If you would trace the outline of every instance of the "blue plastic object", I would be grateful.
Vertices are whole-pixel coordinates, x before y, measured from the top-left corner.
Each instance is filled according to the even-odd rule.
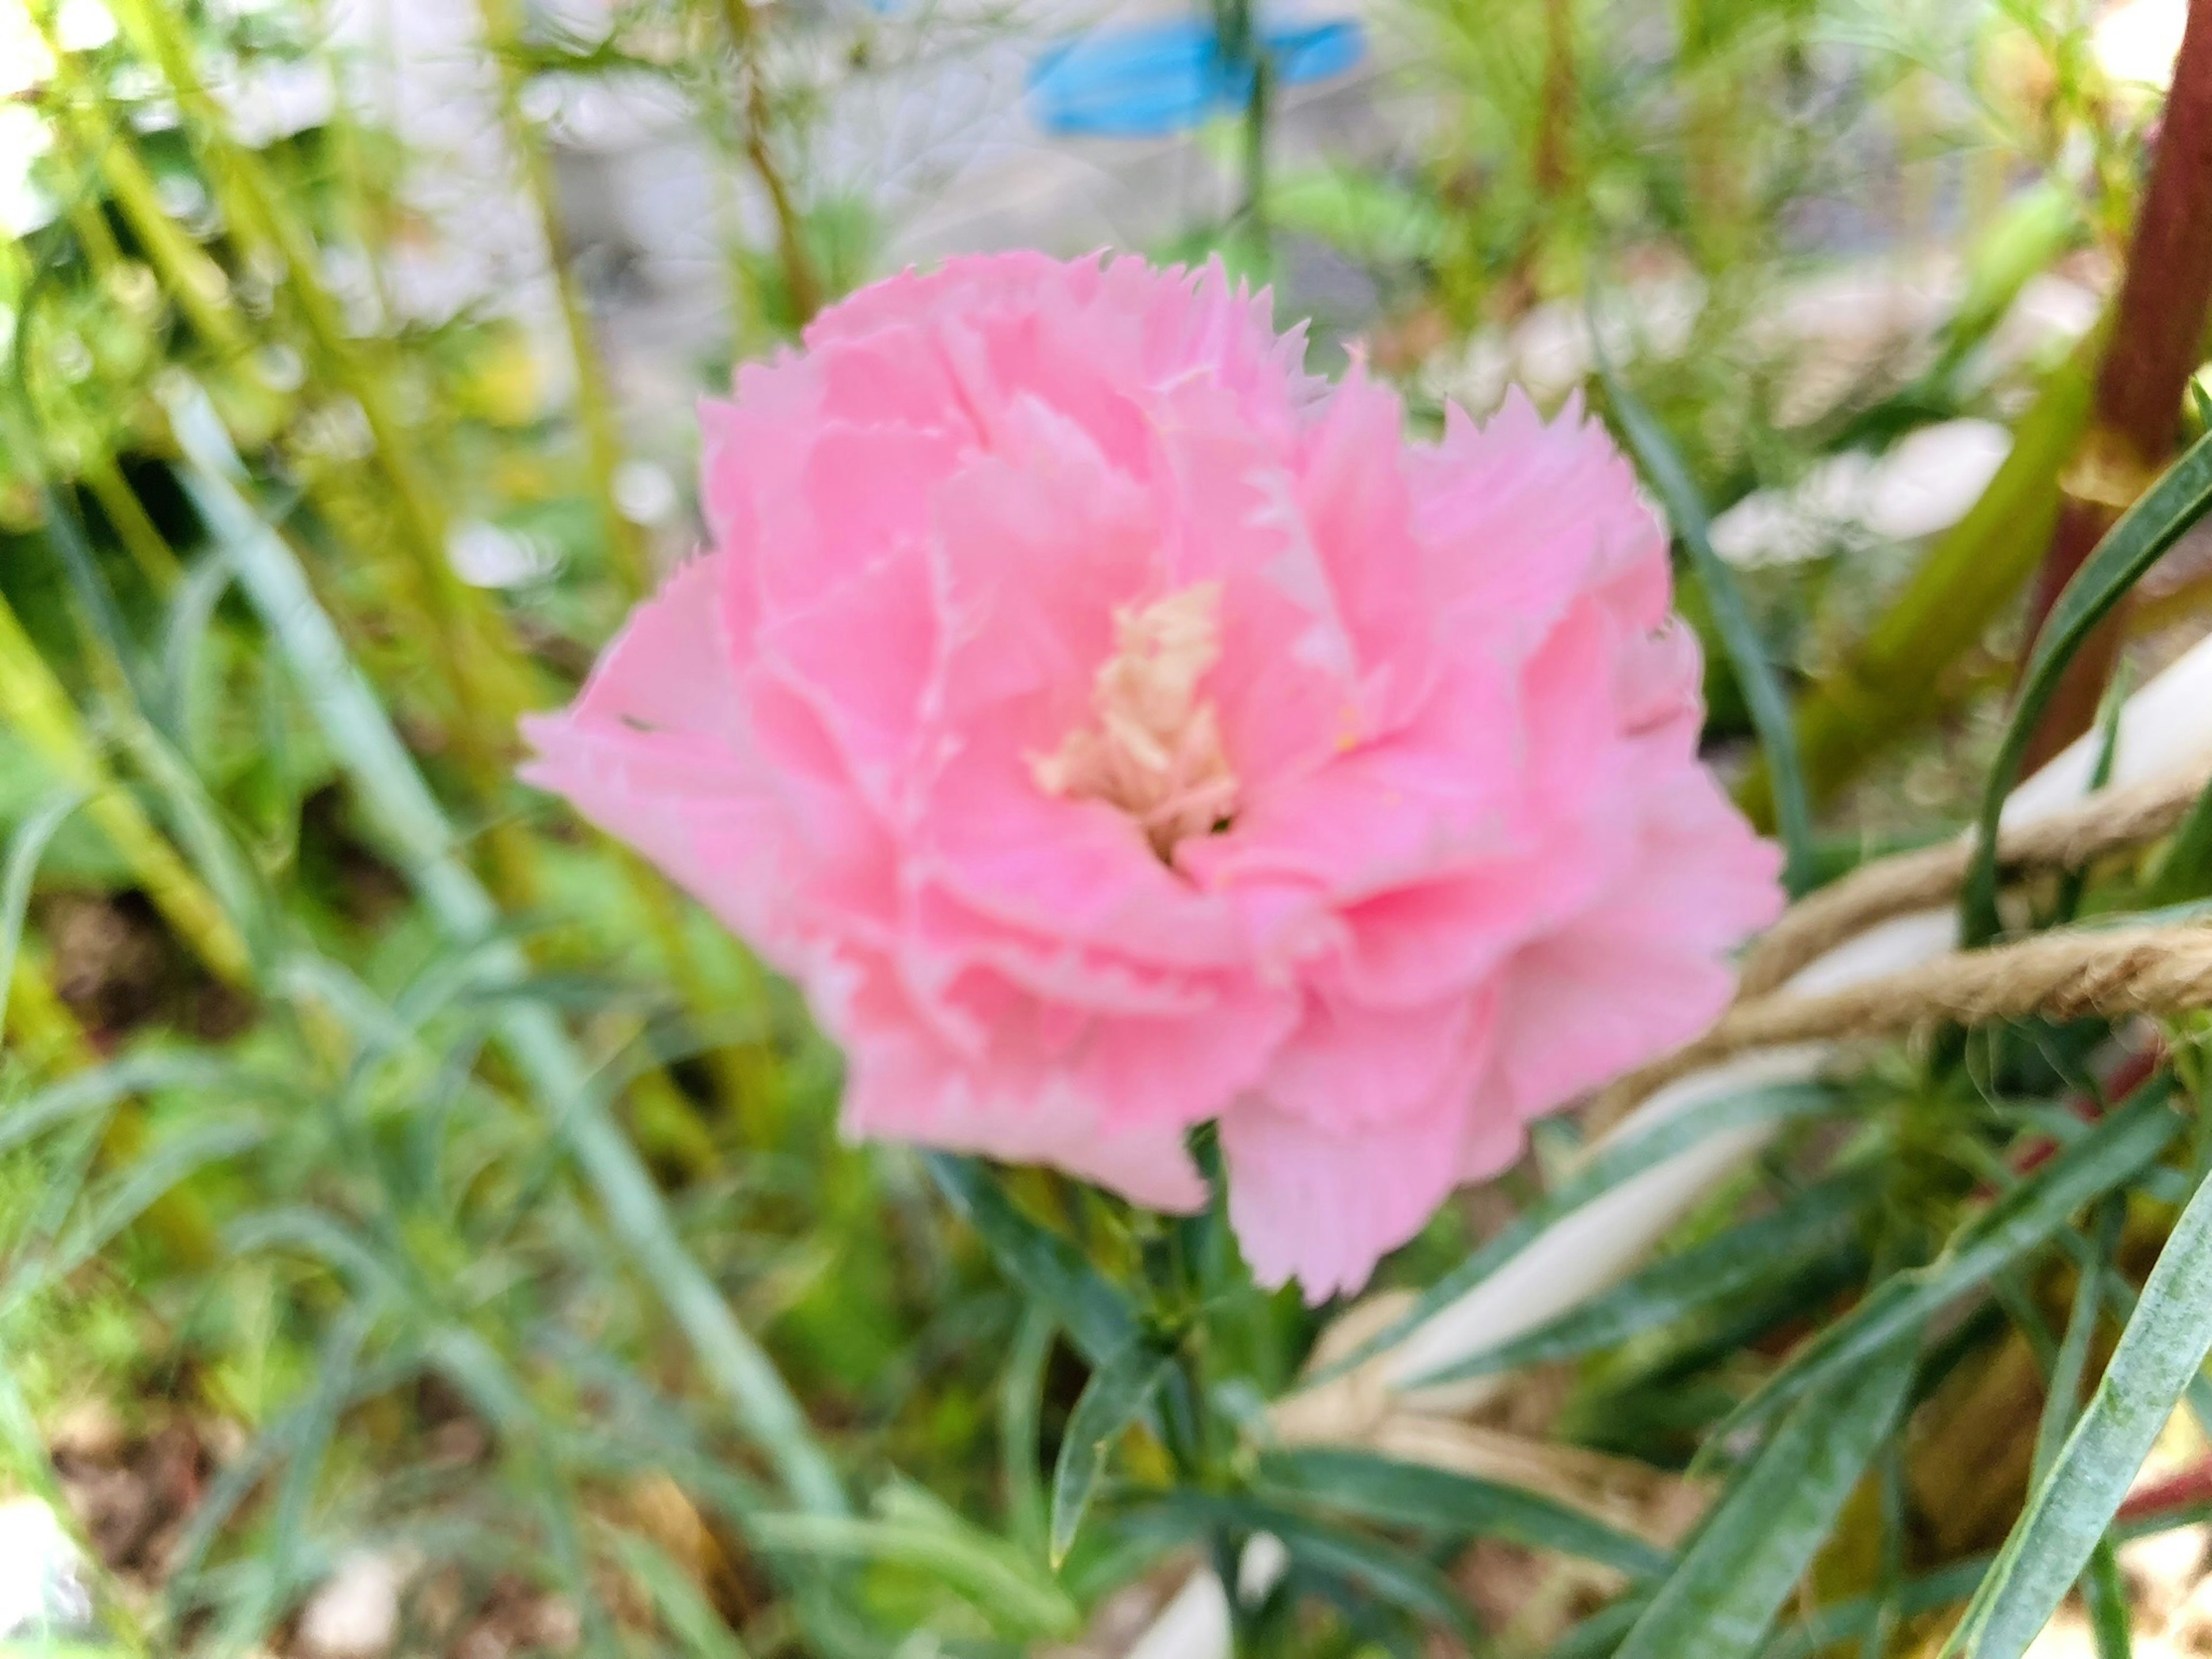
[[[1187,19],[1094,32],[1054,46],[1039,57],[1029,75],[1028,89],[1032,116],[1044,131],[1059,136],[1159,137],[1189,130],[1219,114],[1241,110],[1249,95],[1253,66],[1225,57],[1211,21]],[[1277,86],[1325,80],[1353,68],[1367,53],[1364,30],[1357,20],[1342,19],[1261,28],[1261,39]]]

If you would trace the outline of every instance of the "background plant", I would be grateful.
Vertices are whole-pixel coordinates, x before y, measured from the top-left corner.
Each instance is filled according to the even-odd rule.
[[[82,1524],[112,1640],[143,1652],[308,1651],[317,1588],[380,1561],[396,1571],[400,1651],[991,1652],[1107,1631],[1205,1560],[1234,1580],[1255,1538],[1277,1540],[1282,1570],[1237,1611],[1253,1650],[1411,1650],[1424,1631],[1516,1653],[1929,1652],[1970,1600],[1972,1653],[2014,1652],[2080,1573],[2105,1654],[2127,1650],[2116,1544],[2201,1516],[2203,1475],[2123,1509],[2143,1436],[2197,1381],[2202,1015],[2164,1028],[2030,1020],[1885,1050],[1839,1085],[1761,1095],[1729,1109],[1780,1126],[1765,1154],[1709,1195],[1648,1269],[1477,1367],[1520,1377],[1496,1411],[1516,1434],[1681,1500],[1674,1522],[1534,1475],[1481,1478],[1281,1438],[1265,1415],[1310,1364],[1326,1321],[1250,1286],[1215,1215],[1167,1224],[1045,1176],[837,1145],[837,1062],[786,989],[639,865],[510,782],[515,715],[556,702],[687,530],[650,486],[681,474],[623,350],[623,278],[580,241],[563,128],[580,88],[675,97],[715,161],[720,333],[687,347],[702,386],[899,254],[901,212],[838,171],[842,114],[867,88],[1027,48],[1022,15],[639,3],[586,22],[487,0],[472,31],[512,200],[544,283],[529,304],[410,302],[426,223],[406,134],[344,96],[283,131],[260,118],[289,75],[342,86],[359,57],[319,8],[0,0],[5,148],[27,157],[0,252],[0,964],[6,1073],[0,1116],[0,1431],[13,1479]],[[1711,635],[1711,744],[1753,804],[1808,799],[1796,870],[1806,884],[1970,820],[2002,736],[2021,605],[2088,415],[2100,334],[2030,326],[2054,292],[2101,302],[2127,245],[2158,102],[2101,67],[2090,9],[1753,0],[1661,12],[1589,0],[1376,10],[1382,108],[1426,112],[1340,146],[1287,94],[1188,146],[1229,185],[1145,244],[1273,276],[1328,365],[1356,335],[1420,404],[1583,388],[1617,425],[1684,535],[1685,605]],[[1415,1291],[1476,1283],[1633,1156],[1583,1164],[1563,1122],[1514,1176],[1445,1216],[1389,1272]],[[1955,523],[1905,536],[1817,488],[1970,416],[2009,432],[2008,459]],[[2129,590],[2138,676],[2201,630],[2204,568],[2180,538],[2202,503],[2178,483],[2091,574],[2081,606]],[[2166,844],[2014,888],[2040,927],[2191,905],[2212,891],[2202,811]],[[1780,512],[1789,553],[1741,542],[1743,502]]]

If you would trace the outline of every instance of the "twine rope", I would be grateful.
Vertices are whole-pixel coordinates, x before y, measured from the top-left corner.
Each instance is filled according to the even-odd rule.
[[[1955,897],[1966,875],[1973,842],[1964,838],[1873,862],[1797,903],[1761,937],[1745,958],[1740,979],[1739,1002],[1766,997],[1806,966],[1868,928],[1899,915],[1944,904]],[[2081,869],[2109,855],[2157,840],[2177,828],[2206,785],[2212,765],[2201,763],[2172,770],[2126,788],[2097,793],[2069,809],[2000,832],[1997,856],[2002,872],[2016,877],[2042,871]]]

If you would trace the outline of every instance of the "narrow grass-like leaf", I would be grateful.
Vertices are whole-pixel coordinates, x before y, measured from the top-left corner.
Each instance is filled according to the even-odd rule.
[[[2118,1243],[2125,1207],[2119,1200],[2108,1200],[2100,1209],[2094,1244],[2077,1257],[2077,1280],[2068,1322],[2051,1370],[2032,1458],[2030,1490],[2043,1480],[2073,1423],[2095,1328],[2100,1317],[2108,1266]]]
[[[2132,1102],[2100,1122],[2091,1133],[2062,1151],[1964,1225],[1934,1261],[1884,1279],[1849,1313],[1808,1341],[1733,1416],[1732,1429],[1758,1421],[1844,1371],[1851,1369],[1947,1304],[1975,1288],[2057,1232],[2082,1206],[2124,1184],[2159,1155],[2179,1131],[2183,1120],[2166,1106],[2167,1085],[2161,1079],[2147,1085]]]
[[[690,1576],[658,1546],[635,1533],[617,1532],[612,1536],[612,1547],[625,1570],[648,1593],[661,1624],[690,1659],[750,1659],[744,1646],[708,1601]]]
[[[2208,783],[2171,839],[2142,897],[2142,907],[2154,908],[2181,904],[2212,895],[2212,781]]]
[[[1260,1460],[1261,1488],[1381,1524],[1412,1527],[1457,1538],[1495,1538],[1602,1564],[1635,1577],[1650,1577],[1666,1571],[1672,1559],[1667,1552],[1570,1506],[1523,1488],[1436,1468],[1407,1463],[1354,1449],[1308,1448],[1270,1452]]]
[[[1130,1350],[1140,1334],[1138,1315],[1121,1292],[1087,1263],[1066,1239],[1029,1219],[1008,1197],[989,1170],[977,1159],[933,1152],[926,1156],[926,1166],[949,1203],[978,1233],[1002,1272],[1054,1315],[1086,1360],[1101,1368]]]
[[[2085,1607],[2089,1615],[2098,1659],[2132,1659],[2131,1613],[2130,1601],[2110,1539],[2100,1539],[2081,1585]]]
[[[2162,1249],[2091,1401],[2000,1552],[1999,1558],[1942,1653],[1977,1659],[2020,1659],[2081,1574],[2174,1406],[2212,1349],[2212,1302],[2204,1292],[2212,1281],[2212,1183],[2200,1183]]]
[[[20,823],[9,839],[3,874],[0,874],[0,1036],[4,1036],[8,1001],[13,982],[33,883],[45,852],[65,822],[88,798],[87,791],[71,787],[58,792]]]
[[[1547,1229],[1609,1190],[1718,1133],[1834,1111],[1845,1098],[1826,1085],[1807,1083],[1756,1088],[1699,1103],[1650,1125],[1632,1128],[1600,1146],[1540,1200],[1532,1204],[1417,1297],[1408,1310],[1376,1334],[1315,1374],[1312,1386],[1339,1376],[1389,1346],[1512,1261]]]
[[[1579,1357],[1720,1304],[1735,1303],[1757,1287],[1849,1243],[1870,1191],[1870,1181],[1862,1173],[1819,1183],[1771,1212],[1740,1224],[1701,1243],[1652,1263],[1620,1284],[1516,1339],[1468,1358],[1424,1380],[1442,1382]]]
[[[1144,1409],[1172,1362],[1172,1355],[1139,1340],[1093,1372],[1071,1412],[1056,1459],[1049,1504],[1049,1559],[1055,1571],[1064,1562],[1089,1505],[1109,1449]]]
[[[1453,1634],[1470,1653],[1485,1652],[1486,1642],[1455,1585],[1425,1558],[1387,1540],[1283,1505],[1253,1497],[1206,1492],[1188,1488],[1170,1494],[1163,1502],[1164,1510],[1186,1525],[1250,1537],[1272,1536],[1283,1545],[1293,1564],[1303,1564],[1330,1577],[1353,1583],[1387,1604],[1413,1614]]]
[[[472,944],[496,933],[501,920],[493,900],[460,856],[460,842],[285,544],[252,512],[231,480],[240,469],[213,409],[196,389],[170,398],[171,423],[191,462],[180,476],[204,520],[230,554],[245,592],[279,647],[383,843],[448,938]],[[499,1040],[594,1189],[642,1279],[657,1291],[690,1342],[706,1375],[772,1459],[794,1498],[812,1511],[836,1516],[848,1510],[841,1482],[787,1385],[766,1354],[736,1321],[720,1288],[685,1249],[660,1194],[629,1141],[588,1085],[590,1068],[558,1019],[538,1005],[516,1005],[498,1014]],[[528,972],[521,951],[510,945],[504,966],[514,978]]]
[[[2212,435],[2199,440],[2133,504],[2100,543],[2056,600],[2035,641],[2004,735],[1988,775],[1978,827],[1976,851],[1960,893],[1961,938],[1968,946],[1982,944],[1998,933],[1997,827],[2004,800],[2013,788],[2030,742],[2068,666],[2091,634],[2176,541],[2212,507]]]
[[[75,1272],[173,1188],[203,1167],[245,1153],[269,1139],[270,1127],[259,1118],[232,1116],[199,1124],[137,1158],[100,1194],[97,1202],[57,1246],[52,1260],[31,1270],[51,1282]]]
[[[1000,1394],[1000,1456],[1006,1488],[1008,1530],[1014,1539],[1042,1557],[1048,1544],[1048,1508],[1041,1468],[1041,1430],[1042,1398],[1047,1370],[1058,1328],[1057,1321],[1040,1304],[1032,1304],[1022,1316],[1001,1380]]]
[[[1877,1449],[1890,1432],[1913,1376],[1917,1336],[1899,1340],[1793,1410],[1725,1492],[1618,1650],[1617,1659],[1745,1659],[1757,1651],[1777,1613],[1806,1571]]]
[[[1601,352],[1597,372],[1616,425],[1646,479],[1659,494],[1702,589],[1763,750],[1785,859],[1784,881],[1792,896],[1804,894],[1814,882],[1815,860],[1811,809],[1790,705],[1731,570],[1711,544],[1711,520],[1701,495],[1665,428],[1613,372]]]
[[[1043,1636],[1072,1634],[1080,1626],[1080,1613],[1058,1587],[1023,1572],[965,1531],[932,1519],[876,1520],[849,1516],[796,1514],[753,1516],[746,1525],[746,1535],[763,1551],[830,1560],[892,1563],[930,1576],[1003,1622]]]

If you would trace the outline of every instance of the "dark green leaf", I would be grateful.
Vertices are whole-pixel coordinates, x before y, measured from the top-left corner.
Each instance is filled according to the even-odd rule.
[[[87,799],[86,792],[73,787],[60,791],[23,819],[9,838],[3,873],[0,872],[0,1034],[4,1034],[7,1010],[33,882],[48,846],[66,821]]]
[[[1372,1338],[1314,1375],[1314,1384],[1343,1373],[1395,1342],[1512,1261],[1553,1224],[1622,1183],[1717,1134],[1835,1110],[1842,1100],[1835,1091],[1818,1084],[1792,1084],[1752,1089],[1697,1104],[1655,1123],[1628,1129],[1601,1145],[1542,1200],[1530,1206],[1419,1296],[1407,1311]]]
[[[2166,1243],[2091,1401],[2016,1525],[1943,1654],[1966,1654],[1972,1659],[2020,1659],[2089,1562],[2149,1449],[2212,1346],[2212,1303],[2203,1292],[2212,1282],[2212,1185],[2200,1184]]]
[[[2212,782],[2209,782],[2173,836],[2142,897],[2142,908],[2154,908],[2180,904],[2212,895]]]
[[[1131,1345],[1092,1374],[1069,1416],[1056,1461],[1050,1498],[1049,1556],[1055,1571],[1066,1557],[1089,1505],[1109,1449],[1144,1409],[1172,1362],[1171,1355],[1141,1340]]]
[[[1492,1537],[1601,1563],[1637,1577],[1664,1572],[1671,1559],[1666,1552],[1575,1509],[1522,1488],[1435,1468],[1410,1464],[1352,1449],[1313,1448],[1271,1452],[1260,1463],[1262,1486],[1317,1506],[1347,1513],[1382,1524],[1408,1526],[1459,1538]]]
[[[1161,1508],[1188,1527],[1222,1529],[1246,1536],[1272,1535],[1284,1546],[1293,1563],[1302,1563],[1331,1577],[1352,1582],[1390,1605],[1403,1609],[1451,1632],[1471,1651],[1482,1651],[1483,1638],[1451,1582],[1423,1558],[1381,1539],[1279,1504],[1249,1497],[1224,1495],[1183,1489],[1165,1496]]]
[[[1867,1177],[1855,1174],[1820,1183],[1771,1212],[1732,1227],[1704,1243],[1654,1263],[1613,1288],[1522,1335],[1468,1358],[1424,1380],[1440,1382],[1578,1357],[1718,1304],[1731,1304],[1774,1279],[1796,1271],[1808,1261],[1850,1243],[1870,1189]]]
[[[1045,1374],[1057,1331],[1056,1321],[1041,1304],[1032,1304],[1020,1322],[1001,1382],[1000,1404],[1000,1450],[1006,1483],[1009,1533],[1034,1553],[1044,1553],[1047,1540],[1047,1509],[1040,1468],[1040,1432]]]
[[[1140,1323],[1129,1303],[1062,1237],[1030,1220],[1011,1201],[990,1171],[976,1159],[933,1152],[925,1160],[933,1177],[953,1208],[976,1230],[1003,1273],[1053,1312],[1078,1349],[1096,1366],[1105,1366],[1138,1340]]]
[[[1802,895],[1813,884],[1815,855],[1810,805],[1790,706],[1731,570],[1711,544],[1710,518],[1700,494],[1662,425],[1619,379],[1600,354],[1598,374],[1617,428],[1647,480],[1661,496],[1705,597],[1765,755],[1785,860],[1785,883],[1792,895]]]
[[[1913,1376],[1916,1333],[1903,1337],[1846,1377],[1802,1402],[1728,1487],[1617,1652],[1614,1659],[1744,1659],[1756,1652],[1778,1611],[1804,1573],[1875,1453],[1891,1431]]]
[[[1961,892],[1961,934],[1966,945],[1978,945],[1995,936],[2002,926],[1997,911],[1996,830],[2003,803],[2013,788],[2030,742],[2069,663],[2098,625],[2212,504],[2212,435],[2197,441],[2114,525],[2059,596],[2036,639],[2006,732],[1985,784],[1975,855]]]
[[[2161,1079],[2146,1085],[2137,1097],[2015,1185],[1962,1227],[1941,1255],[1924,1267],[1885,1279],[1848,1314],[1802,1346],[1735,1415],[1732,1427],[1755,1422],[1867,1358],[1943,1306],[1988,1281],[1994,1274],[2057,1232],[2080,1207],[2124,1183],[2158,1156],[2179,1130],[2183,1121],[2165,1104],[2169,1086]]]
[[[2132,1659],[2131,1617],[2127,1593],[2120,1575],[2114,1550],[2108,1537],[2099,1540],[2093,1553],[2090,1567],[2082,1581],[2083,1596],[2096,1644],[2098,1659]]]

